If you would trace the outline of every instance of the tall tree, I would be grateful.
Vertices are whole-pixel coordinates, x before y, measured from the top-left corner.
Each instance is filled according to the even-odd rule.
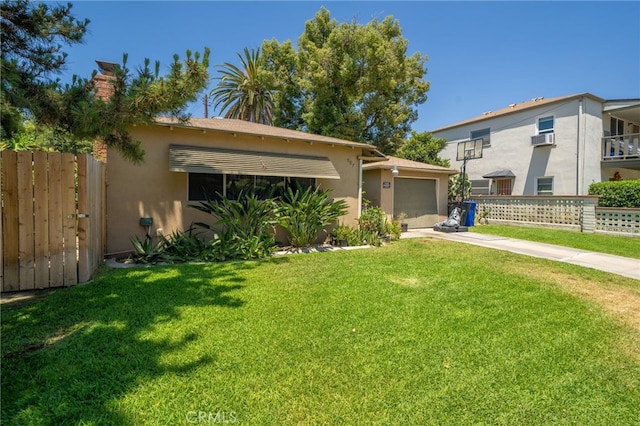
[[[445,147],[447,143],[446,139],[440,138],[434,138],[430,132],[423,132],[419,133],[412,130],[409,139],[402,144],[396,152],[395,155],[402,158],[445,167],[450,167],[449,160],[440,158],[438,155]]]
[[[417,119],[416,106],[426,101],[429,84],[424,78],[427,58],[418,53],[407,56],[408,41],[402,37],[402,30],[397,20],[389,16],[381,21],[374,19],[364,26],[355,22],[339,23],[322,7],[313,20],[306,21],[304,33],[299,37],[297,52],[288,41],[281,44],[277,40],[263,41],[262,49],[265,60],[264,65],[271,73],[278,91],[274,93],[275,103],[274,124],[320,134],[375,144],[385,153],[393,153],[409,133],[411,123]]]
[[[221,66],[219,83],[210,93],[214,107],[220,107],[221,111],[226,111],[225,118],[231,118],[271,125],[273,120],[273,100],[268,76],[262,65],[261,49],[251,50],[244,48],[244,56],[238,54],[242,68],[230,63],[225,63]]]
[[[43,90],[54,85],[50,78],[63,70],[67,55],[62,50],[65,45],[72,45],[82,42],[89,20],[79,21],[71,15],[71,4],[52,6],[44,4],[31,4],[26,0],[3,0],[0,12],[0,23],[2,43],[1,60],[1,88],[2,138],[10,137],[21,128],[21,111],[30,109],[34,102],[34,98],[41,94]]]
[[[21,122],[25,116],[37,124],[50,127],[54,132],[60,132],[79,140],[101,138],[109,146],[117,148],[130,160],[138,162],[143,160],[144,153],[139,143],[130,137],[129,128],[134,124],[151,122],[157,115],[171,115],[186,119],[186,104],[197,99],[197,95],[206,87],[208,80],[208,64],[209,50],[205,47],[204,54],[188,52],[182,62],[176,54],[166,77],[159,74],[159,63],[155,62],[155,70],[151,70],[148,59],[133,75],[127,67],[125,53],[121,66],[116,66],[110,80],[112,95],[107,99],[97,97],[93,78],[73,77],[72,81],[64,85],[54,78],[64,69],[67,55],[63,50],[63,46],[82,42],[89,20],[79,21],[71,13],[72,5],[54,6],[22,0],[3,0],[1,18],[2,51],[1,56],[1,73],[2,139],[9,138],[19,130]]]

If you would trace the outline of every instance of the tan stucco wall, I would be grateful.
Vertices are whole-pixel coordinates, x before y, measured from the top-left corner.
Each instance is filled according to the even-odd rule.
[[[110,150],[108,154],[107,171],[107,254],[132,251],[130,237],[134,235],[144,237],[144,228],[139,225],[140,217],[152,217],[154,222],[151,232],[155,236],[159,229],[166,235],[174,231],[185,231],[193,221],[210,221],[210,216],[188,207],[188,178],[187,173],[169,171],[169,144],[218,147],[245,150],[255,150],[268,152],[325,156],[331,160],[341,179],[317,179],[321,188],[332,189],[331,196],[336,199],[343,199],[349,204],[349,212],[341,221],[355,220],[358,212],[358,158],[362,149],[342,146],[267,138],[255,136],[219,132],[157,126],[140,126],[131,130],[132,138],[142,141],[142,147],[146,153],[144,165],[135,165],[125,159],[116,151]]]
[[[387,214],[390,220],[392,218],[394,207],[394,198],[395,178],[390,170],[386,169],[372,169],[363,172],[363,188],[366,192],[365,197],[369,199],[373,204],[381,207]],[[398,178],[436,179],[436,185],[439,221],[446,219],[447,215],[448,187],[448,175],[443,173],[435,173],[427,171],[400,170]],[[391,188],[383,188],[383,182],[391,182]]]

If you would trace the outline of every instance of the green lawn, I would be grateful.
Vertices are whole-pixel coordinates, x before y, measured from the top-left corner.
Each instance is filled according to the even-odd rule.
[[[474,226],[469,228],[470,231],[485,234],[489,234],[513,238],[560,245],[568,247],[628,257],[640,259],[640,238],[585,233],[572,231],[567,231],[536,227],[526,227],[490,224],[488,225]]]
[[[445,425],[482,424],[521,425],[638,425],[640,409],[640,331],[619,314],[599,304],[597,298],[574,292],[569,285],[602,288],[640,300],[640,282],[580,267],[434,239],[408,239],[381,248],[284,256],[263,261],[108,270],[89,284],[59,291],[33,303],[2,305],[2,423],[6,425],[78,424],[171,425],[222,422],[257,425],[324,424],[364,425],[375,424]]]

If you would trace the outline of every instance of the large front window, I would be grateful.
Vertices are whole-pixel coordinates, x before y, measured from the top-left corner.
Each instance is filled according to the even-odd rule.
[[[219,199],[221,194],[230,199],[237,199],[243,194],[254,194],[260,199],[265,199],[282,195],[287,187],[306,189],[315,185],[315,178],[309,178],[242,175],[226,174],[188,173],[188,201],[203,201],[207,199]]]
[[[203,201],[209,199],[213,200],[219,198],[218,194],[224,194],[224,176],[220,174],[196,173],[188,173],[188,201]]]

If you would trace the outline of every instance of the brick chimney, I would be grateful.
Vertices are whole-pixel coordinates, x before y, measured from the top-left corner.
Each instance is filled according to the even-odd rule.
[[[106,102],[110,99],[114,92],[113,81],[115,78],[115,72],[118,65],[114,63],[96,60],[98,66],[101,73],[94,76],[93,80],[96,90],[96,97]],[[107,163],[107,145],[101,140],[98,139],[94,141],[93,148],[94,157],[103,162]]]

